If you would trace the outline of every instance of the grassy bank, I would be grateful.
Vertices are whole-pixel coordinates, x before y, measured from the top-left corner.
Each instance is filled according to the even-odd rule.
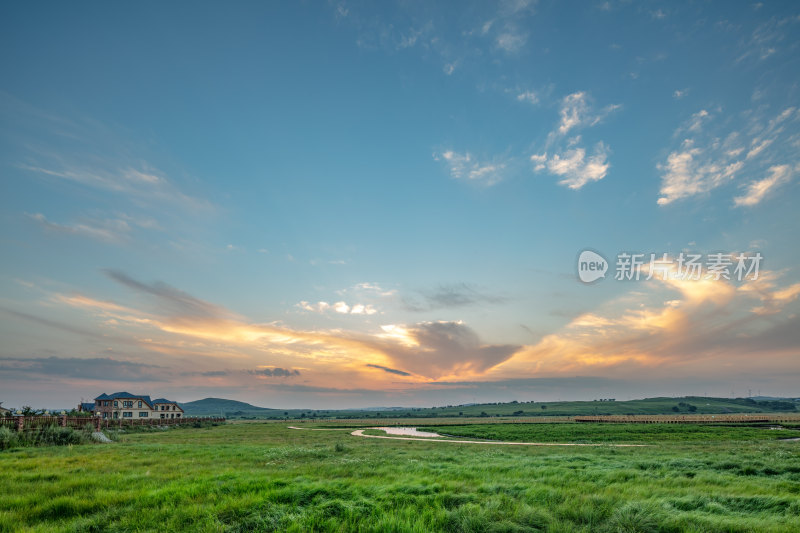
[[[765,427],[663,424],[603,424],[585,423],[551,424],[542,423],[538,424],[480,424],[457,426],[425,426],[425,431],[434,431],[442,434],[476,439],[521,442],[619,443],[648,443],[646,444],[696,442],[700,443],[750,441],[767,441],[785,438],[800,437],[800,431],[793,429],[776,430]]]
[[[683,428],[697,438],[695,426],[645,427],[651,432],[646,439],[659,445],[646,448],[526,448],[367,439],[350,436],[348,431],[302,431],[275,424],[252,423],[119,435],[116,444],[14,449],[0,453],[0,531],[345,531],[718,531],[800,531],[800,447],[797,442],[782,442],[749,432],[717,433],[711,439],[667,437],[665,432]],[[581,439],[585,426],[570,424],[559,437]],[[597,431],[613,431],[606,424]]]

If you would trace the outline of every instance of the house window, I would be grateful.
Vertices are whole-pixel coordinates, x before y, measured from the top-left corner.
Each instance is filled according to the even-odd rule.
[[[149,415],[147,411],[140,411],[139,413],[139,417],[142,418],[148,417]]]
[[[109,418],[108,417],[108,412],[103,412],[102,414],[102,418],[105,419]]]
[[[138,407],[141,408],[142,408],[142,401],[138,401]]]
[[[179,412],[177,415],[176,413],[176,418],[180,418],[181,416],[181,415]]]
[[[115,400],[113,403],[114,408],[115,407],[118,407],[118,401]]]
[[[115,419],[119,418],[119,412],[117,411],[116,410],[113,414],[113,418]]]
[[[128,411],[124,411],[126,412],[123,412],[123,418],[132,418],[132,412]]]
[[[164,419],[165,418],[165,414],[162,413],[160,416],[161,419]]]
[[[173,411],[176,410],[176,406],[173,405],[172,407]]]
[[[133,406],[133,401],[123,401],[123,407],[126,408],[132,408]]]

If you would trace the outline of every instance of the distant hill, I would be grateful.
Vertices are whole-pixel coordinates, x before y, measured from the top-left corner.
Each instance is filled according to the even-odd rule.
[[[230,419],[310,419],[389,418],[510,417],[543,416],[692,414],[787,412],[797,412],[800,403],[787,399],[756,400],[752,398],[681,397],[677,398],[662,397],[623,401],[606,400],[561,402],[515,402],[455,405],[421,408],[378,407],[359,409],[325,410],[305,409],[273,409],[254,406],[245,402],[216,398],[210,398],[181,404],[188,416],[223,416]]]
[[[261,417],[268,416],[275,410],[256,406],[248,403],[239,401],[219,398],[206,398],[204,399],[180,404],[187,416],[224,416],[230,418],[244,416],[257,416]]]

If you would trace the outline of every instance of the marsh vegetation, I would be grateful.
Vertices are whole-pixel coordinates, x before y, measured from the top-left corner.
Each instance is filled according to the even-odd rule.
[[[0,531],[492,531],[631,532],[636,531],[779,532],[800,531],[800,445],[778,439],[779,433],[757,428],[726,428],[694,426],[548,424],[463,426],[419,429],[484,438],[583,440],[614,439],[655,444],[644,448],[562,448],[445,444],[435,441],[399,441],[355,438],[346,431],[297,431],[275,423],[240,423],[212,427],[118,434],[116,443],[12,449],[0,453]]]

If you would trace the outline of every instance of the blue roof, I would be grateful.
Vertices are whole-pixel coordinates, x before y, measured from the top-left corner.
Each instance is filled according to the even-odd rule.
[[[153,401],[154,404],[159,403],[157,404],[164,403],[177,403],[163,398],[160,398]]]
[[[85,402],[80,404],[83,411],[92,412],[94,411],[95,405],[92,401],[92,403]]]
[[[137,395],[126,392],[116,392],[109,395],[105,393],[95,398],[95,400],[106,400],[129,399],[143,399],[146,403],[152,407],[152,402],[149,395]]]

